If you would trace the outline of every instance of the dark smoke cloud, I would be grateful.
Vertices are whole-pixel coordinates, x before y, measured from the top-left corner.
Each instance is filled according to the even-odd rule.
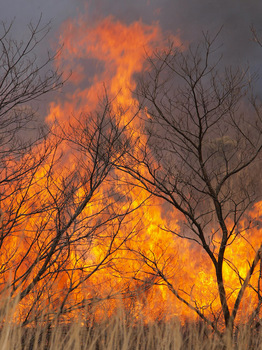
[[[0,20],[9,21],[16,16],[16,35],[22,35],[26,26],[31,20],[36,21],[42,13],[43,23],[52,20],[52,41],[58,33],[61,23],[67,19],[76,17],[84,12],[88,12],[87,21],[94,21],[110,15],[127,23],[140,20],[148,24],[158,22],[161,28],[167,33],[179,34],[182,42],[195,42],[201,38],[202,31],[214,34],[223,26],[219,39],[222,49],[225,61],[230,64],[245,65],[249,64],[252,72],[259,71],[262,57],[262,48],[253,42],[250,28],[252,24],[262,38],[262,2],[255,0],[160,0],[58,0],[14,0],[8,1],[0,0],[2,2]]]
[[[262,57],[262,49],[254,42],[250,27],[253,26],[262,39],[262,2],[255,0],[180,0],[162,0],[126,1],[116,0],[112,1],[100,0],[99,5],[100,13],[112,14],[124,21],[132,21],[140,18],[145,22],[150,24],[154,21],[158,21],[164,32],[178,34],[183,42],[190,43],[201,40],[203,32],[209,32],[211,36],[216,34],[222,26],[218,41],[218,46],[221,45],[221,50],[225,64],[238,65],[245,67],[250,66],[251,73],[257,72],[261,74],[260,69],[260,64]],[[260,83],[257,88],[260,90]]]
[[[224,43],[224,50],[226,55],[236,61],[254,59],[253,54],[257,52],[256,47],[252,41],[252,36],[250,30],[250,25],[254,25],[258,32],[262,32],[262,2],[255,0],[166,0],[77,0],[14,0],[8,1],[2,0],[0,20],[9,20],[15,17],[19,24],[24,26],[32,20],[36,20],[42,13],[43,21],[52,20],[53,29],[57,30],[62,22],[66,19],[75,17],[87,10],[89,20],[93,20],[110,15],[125,22],[129,23],[140,19],[148,24],[158,20],[162,30],[179,33],[183,41],[193,41],[199,39],[202,31],[209,31],[214,34],[222,25],[223,29],[221,39]]]
[[[252,34],[249,27],[253,25],[262,36],[262,2],[255,0],[186,0],[188,1],[180,0],[126,0],[128,1],[117,0],[109,1],[107,0],[89,1],[89,10],[97,17],[110,14],[126,22],[130,22],[140,19],[147,23],[158,21],[162,29],[174,33],[180,33],[181,39],[187,42],[192,42],[200,39],[202,32],[208,31],[213,35],[223,26],[220,39],[223,44],[224,57],[234,63],[243,63],[248,61],[257,65],[261,58],[260,49],[256,46],[252,40]]]
[[[224,45],[224,53],[228,59],[230,58],[236,63],[244,62],[245,60],[254,59],[253,54],[258,51],[258,47],[252,42],[252,35],[249,26],[254,25],[258,32],[261,32],[262,26],[261,20],[262,10],[262,2],[254,0],[249,1],[245,0],[233,0],[229,1],[225,0],[213,1],[209,0],[193,1],[195,0],[186,1],[178,0],[174,2],[170,1],[166,1],[166,6],[163,8],[161,21],[166,28],[180,28],[181,38],[190,41],[198,39],[202,31],[209,31],[214,34],[222,25],[221,39]]]
[[[78,6],[77,1],[69,0],[55,0],[57,1],[49,0],[42,1],[40,0],[9,0],[11,1],[0,0],[1,7],[0,16],[0,20],[9,22],[11,20],[15,19],[16,27],[22,30],[31,21],[35,22],[42,15],[42,22],[49,22],[51,19],[53,27],[58,28],[62,21],[77,14],[77,12],[82,5]]]

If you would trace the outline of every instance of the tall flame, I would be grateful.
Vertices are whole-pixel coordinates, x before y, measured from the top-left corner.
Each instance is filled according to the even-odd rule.
[[[168,210],[168,216],[162,203],[156,199],[149,201],[150,205],[139,205],[149,197],[146,192],[134,187],[127,188],[119,186],[131,199],[133,207],[139,208],[129,215],[114,243],[116,249],[111,260],[85,282],[78,286],[72,296],[72,305],[86,299],[104,300],[104,311],[100,311],[99,317],[112,313],[118,302],[116,301],[118,293],[125,293],[128,297],[120,302],[142,314],[147,321],[177,316],[192,319],[196,317],[192,310],[177,300],[160,278],[151,275],[151,270],[142,257],[146,256],[153,261],[157,260],[158,264],[165,272],[173,286],[205,314],[215,313],[220,308],[214,269],[201,248],[168,232],[163,232],[160,227],[165,227],[167,223],[178,230],[181,217],[177,212]],[[52,102],[46,121],[51,125],[57,121],[66,128],[71,116],[78,118],[83,113],[95,111],[99,102],[99,97],[103,96],[105,87],[109,96],[113,96],[113,107],[117,110],[120,105],[124,112],[121,117],[123,125],[131,120],[138,103],[132,93],[136,86],[135,75],[143,70],[147,53],[151,54],[155,47],[161,45],[163,37],[158,24],[146,25],[139,21],[126,25],[109,17],[92,24],[83,16],[74,21],[69,20],[62,26],[60,39],[63,44],[63,50],[57,63],[67,71],[72,71],[67,90],[58,102]],[[64,272],[56,283],[45,293],[61,294],[66,293],[66,288],[70,283],[76,283],[82,271],[101,260],[111,239],[106,233],[100,233],[100,240],[94,241],[87,255],[83,246],[77,247],[70,252],[70,261],[65,267],[75,272],[71,275]],[[254,249],[260,245],[261,230],[258,226],[249,233],[243,232],[241,236],[236,236],[234,243],[228,247],[226,259],[233,262],[240,275],[244,277],[249,269],[249,262],[255,254]],[[242,282],[239,275],[233,272],[233,266],[225,262],[224,269],[226,290],[231,294],[229,302],[231,307]],[[13,252],[19,251],[24,252],[31,243],[30,239],[17,234],[8,242],[12,247]],[[63,151],[69,162],[71,168],[77,168],[76,159],[72,156],[73,150],[65,145]],[[254,218],[261,216],[262,202],[256,204],[250,215]],[[248,288],[245,300],[256,301],[256,293]],[[59,174],[50,188],[55,194],[55,189],[59,184]],[[37,223],[37,214],[34,222],[24,223],[35,230]],[[49,244],[50,237],[46,236],[40,242],[43,246]],[[89,214],[100,210],[90,206],[85,209]],[[140,300],[135,300],[133,293],[140,288],[142,293],[138,293]],[[48,167],[39,170],[38,178],[44,177],[40,172],[49,172]],[[173,37],[177,47],[181,45],[179,38]],[[33,301],[29,300],[24,307],[28,309]],[[20,274],[26,269],[26,265],[21,265]],[[143,133],[135,123],[137,133]],[[123,239],[127,233],[131,235],[128,240]],[[125,204],[120,203],[121,209],[125,211]],[[106,193],[105,184],[101,191]],[[61,176],[66,169],[60,169]],[[8,253],[0,259],[8,258]],[[108,300],[108,294],[114,298]],[[36,258],[32,253],[31,260]],[[96,201],[100,201],[98,193]],[[44,189],[47,184],[42,183]],[[38,195],[42,195],[40,188]],[[18,230],[23,230],[22,225]],[[258,277],[256,272],[254,279]]]

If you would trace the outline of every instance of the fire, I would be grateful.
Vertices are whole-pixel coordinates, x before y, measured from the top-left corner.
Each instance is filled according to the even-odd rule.
[[[67,260],[58,254],[56,263],[41,285],[48,279],[52,280],[57,268],[64,264],[64,268],[56,282],[50,283],[45,290],[46,300],[39,299],[43,308],[52,309],[48,300],[54,303],[66,296],[67,287],[71,284],[75,288],[66,301],[70,306],[79,305],[86,300],[99,301],[98,318],[112,314],[119,303],[133,309],[134,313],[143,314],[147,322],[163,318],[171,318],[176,316],[191,320],[197,317],[195,313],[182,303],[178,301],[166,283],[157,275],[151,273],[156,262],[176,290],[179,290],[183,298],[197,307],[206,315],[217,312],[220,307],[214,269],[200,246],[178,237],[169,232],[162,231],[160,227],[168,226],[179,232],[181,215],[175,212],[166,211],[162,202],[156,199],[149,199],[146,192],[129,184],[124,175],[117,174],[120,195],[130,200],[126,203],[116,203],[117,211],[122,212],[138,207],[118,229],[117,220],[110,223],[108,230],[99,232],[98,238],[85,243],[88,247],[88,254],[84,244],[78,245],[77,239],[68,252],[71,259]],[[126,25],[109,17],[91,25],[84,16],[76,21],[67,21],[61,29],[61,42],[65,45],[57,63],[67,71],[72,70],[69,87],[59,102],[52,102],[46,121],[51,125],[57,121],[66,130],[69,121],[74,124],[72,117],[95,111],[105,87],[109,97],[113,97],[113,108],[116,113],[121,106],[121,125],[130,122],[138,103],[132,93],[136,86],[135,75],[144,69],[146,54],[150,54],[157,45],[161,45],[162,35],[158,25],[145,25],[140,21]],[[257,227],[250,232],[242,232],[227,249],[226,258],[235,264],[225,263],[224,270],[226,290],[230,293],[230,306],[232,307],[237,293],[249,268],[249,264],[261,242],[261,228]],[[29,248],[34,237],[30,237],[29,231],[36,231],[39,223],[47,225],[46,235],[39,238],[40,250],[51,244],[52,230],[56,225],[51,209],[43,219],[43,213],[36,213],[31,221],[25,221],[7,243],[10,249],[0,259],[16,260]],[[44,198],[47,194],[43,192],[46,187],[55,199],[56,189],[61,186],[62,174],[68,170],[67,166],[47,181],[44,173],[52,172],[48,164],[40,165],[37,175],[37,190],[26,195]],[[92,218],[103,204],[111,185],[106,182],[85,209],[82,215]],[[68,144],[63,144],[64,164],[70,164],[70,168],[77,168],[77,160]],[[30,308],[37,295],[30,295],[22,305],[21,314]],[[261,216],[262,202],[258,202],[250,214],[253,219]],[[250,287],[246,292],[244,299],[255,303],[257,295]],[[109,230],[117,233],[112,245],[112,254],[103,262],[104,257],[112,240]],[[75,202],[79,204],[84,195],[84,188],[79,188]],[[17,269],[16,274],[23,275],[27,268],[26,261]],[[32,250],[28,259],[32,261],[36,260],[38,251]],[[133,126],[139,136],[141,126],[134,122]],[[36,264],[30,275],[35,276],[38,268]],[[90,274],[89,278],[78,284],[85,274]],[[258,267],[251,282],[257,279]],[[95,265],[99,265],[98,271],[92,272]],[[177,46],[181,45],[179,38],[175,38]],[[121,300],[121,294],[127,298]],[[52,180],[52,185],[45,182]],[[109,213],[103,212],[105,218]]]
[[[135,88],[134,74],[142,70],[146,52],[150,53],[153,49],[153,42],[160,40],[160,28],[156,25],[154,26],[146,25],[141,22],[136,22],[127,26],[111,17],[105,19],[93,26],[84,18],[79,18],[75,21],[68,21],[63,25],[60,39],[64,46],[58,64],[63,66],[68,72],[72,70],[72,75],[70,81],[73,85],[74,91],[67,94],[68,104],[63,100],[63,110],[59,110],[59,106],[53,104],[50,109],[50,113],[47,120],[52,120],[53,117],[65,119],[64,111],[66,110],[66,116],[80,112],[94,110],[97,108],[98,98],[104,93],[103,88],[104,83],[110,96],[116,97],[116,105],[120,103],[123,108],[129,107],[134,102],[131,91]],[[77,87],[83,85],[82,89]]]

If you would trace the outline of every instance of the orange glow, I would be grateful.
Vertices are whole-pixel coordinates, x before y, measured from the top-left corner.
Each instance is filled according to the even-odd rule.
[[[52,303],[57,305],[65,297],[67,288],[70,284],[77,286],[68,298],[67,304],[72,306],[86,300],[101,301],[96,315],[98,319],[112,314],[119,303],[133,310],[134,314],[142,314],[147,322],[164,318],[180,317],[184,319],[196,319],[196,314],[186,306],[179,302],[158,276],[152,276],[153,261],[157,261],[159,268],[163,270],[171,283],[187,301],[196,306],[207,316],[217,312],[220,308],[214,269],[200,246],[161,230],[160,226],[168,226],[178,231],[182,215],[174,211],[165,215],[162,203],[157,199],[150,199],[125,220],[112,245],[112,255],[101,264],[112,239],[112,232],[117,232],[117,220],[113,221],[106,230],[99,232],[98,238],[91,242],[87,250],[83,244],[74,243],[69,254],[70,260],[60,255],[51,270],[55,276],[56,267],[64,263],[64,270],[54,283],[50,282],[52,275],[44,277],[40,287],[46,284],[46,299],[38,299],[43,308],[52,310]],[[69,83],[69,89],[58,102],[52,103],[46,121],[52,126],[56,119],[65,130],[69,122],[74,123],[73,115],[77,117],[82,113],[90,113],[96,110],[99,100],[104,92],[104,84],[109,96],[114,96],[113,107],[116,112],[120,107],[126,112],[121,114],[121,121],[123,125],[131,120],[135,109],[138,103],[132,93],[136,86],[134,75],[142,71],[145,63],[146,53],[150,54],[156,45],[161,45],[162,35],[158,24],[148,25],[138,22],[126,25],[109,17],[93,25],[89,24],[84,16],[76,21],[67,21],[61,29],[61,42],[65,44],[58,63],[68,71],[73,70]],[[31,221],[25,221],[16,229],[18,233],[10,237],[6,243],[9,248],[0,258],[0,262],[8,259],[15,264],[32,243],[33,238],[28,232],[36,232],[38,225],[46,223],[46,234],[39,237],[39,250],[50,244],[54,234],[55,220],[51,210],[47,213],[36,213]],[[248,232],[243,232],[226,251],[226,259],[233,261],[241,277],[245,278],[249,265],[261,243],[261,229],[257,227]],[[37,195],[44,203],[44,197],[49,195],[43,191],[47,186],[54,197],[63,176],[70,169],[77,168],[77,159],[68,145],[64,142],[61,146],[65,167],[58,170],[51,183],[47,184],[44,173],[49,171],[48,164],[42,165],[34,178],[37,185],[27,196]],[[130,200],[126,203],[115,203],[118,212],[123,212],[129,208],[134,208],[147,199],[148,194],[140,189],[132,186],[123,175],[117,174],[119,183],[118,191]],[[229,301],[231,308],[241,285],[239,277],[229,265],[224,263],[224,272],[226,289],[231,295]],[[104,203],[109,183],[105,182],[92,201],[84,210],[81,217],[92,217]],[[38,251],[33,249],[15,273],[22,275],[26,270],[28,263],[37,259]],[[30,294],[22,303],[20,311],[21,315],[29,309],[35,299],[35,295]],[[251,218],[261,218],[262,202],[258,202],[250,213]],[[257,297],[255,292],[249,287],[245,293],[245,300],[251,300],[250,305],[254,304]],[[99,270],[78,286],[78,281],[93,270],[93,266],[100,265]],[[84,188],[79,188],[76,201],[80,202],[84,195]],[[152,263],[148,266],[141,256],[146,255]],[[37,264],[30,274],[33,278],[37,273],[38,269]],[[134,123],[133,127],[140,136],[139,125]],[[257,269],[251,281],[255,282],[258,274]],[[177,46],[180,46],[179,38],[174,38]],[[120,294],[129,296],[121,300]],[[28,284],[25,280],[20,289]],[[136,290],[138,301],[134,295]],[[102,217],[107,217],[106,211]]]

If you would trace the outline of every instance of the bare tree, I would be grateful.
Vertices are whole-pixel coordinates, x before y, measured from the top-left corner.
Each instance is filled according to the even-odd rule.
[[[52,53],[48,51],[45,57],[39,57],[36,51],[47,35],[50,29],[50,25],[41,25],[41,16],[39,20],[36,24],[29,23],[28,27],[29,31],[28,38],[24,41],[18,41],[13,38],[12,33],[13,22],[9,24],[2,23],[0,35],[0,96],[1,140],[1,154],[21,152],[25,149],[25,143],[21,144],[21,138],[18,140],[19,131],[31,126],[29,123],[34,119],[35,113],[32,107],[28,104],[47,93],[60,89],[65,80],[62,77],[62,73],[57,69],[52,69],[52,65],[60,51]]]
[[[30,103],[47,93],[59,89],[63,84],[62,73],[57,70],[52,70],[51,65],[56,58],[58,52],[53,53],[48,52],[46,58],[39,59],[35,51],[48,33],[50,28],[49,24],[42,26],[41,17],[35,25],[30,23],[28,27],[29,31],[28,37],[26,41],[17,41],[12,36],[12,32],[13,22],[9,24],[2,23],[0,34],[0,147],[1,151],[0,156],[0,186],[4,186],[6,190],[0,189],[1,199],[3,199],[13,195],[13,189],[9,194],[6,185],[23,177],[39,165],[36,161],[36,158],[32,159],[31,150],[33,146],[37,144],[44,135],[37,130],[33,123],[36,119],[36,112]],[[29,137],[28,130],[34,128],[33,132]],[[41,162],[44,157],[43,155],[37,160]]]
[[[56,134],[52,133],[47,141],[48,148],[41,146],[44,157],[36,147],[31,151],[34,155],[32,169],[17,179],[11,181],[12,195],[2,201],[4,208],[2,227],[2,267],[1,271],[2,293],[8,291],[14,300],[27,305],[21,317],[24,325],[38,317],[43,317],[43,312],[50,317],[59,317],[85,307],[89,303],[97,302],[111,296],[98,291],[92,281],[93,274],[104,268],[114,259],[114,254],[132,234],[120,230],[124,224],[127,214],[135,209],[131,204],[124,207],[111,177],[115,165],[126,151],[124,127],[120,127],[118,119],[111,112],[111,103],[105,101],[101,111],[93,115],[82,115],[78,118],[74,118],[71,125],[56,126]],[[81,292],[82,285],[86,285],[85,292]],[[94,254],[95,249],[99,250],[100,254]],[[34,296],[33,303],[28,301]],[[109,294],[116,293],[112,290]]]
[[[26,41],[17,41],[12,36],[12,31],[13,23],[7,24],[2,22],[0,36],[0,195],[1,223],[2,225],[0,243],[1,249],[5,249],[3,246],[8,236],[10,240],[10,232],[16,227],[15,222],[11,217],[18,218],[20,208],[19,203],[14,204],[16,201],[16,194],[30,185],[32,178],[47,156],[51,151],[51,145],[44,141],[44,133],[40,133],[35,127],[33,133],[29,138],[27,130],[32,128],[32,123],[35,119],[36,113],[30,104],[42,95],[60,88],[63,83],[62,74],[57,70],[52,70],[51,65],[56,57],[57,53],[52,54],[48,53],[46,58],[40,61],[35,52],[37,48],[47,35],[49,30],[49,24],[41,26],[41,17],[36,25],[28,24],[29,34]],[[37,146],[43,141],[39,154],[32,153],[32,148]],[[5,272],[9,263],[3,258],[1,271]]]
[[[248,211],[261,197],[261,179],[257,174],[261,161],[261,109],[258,101],[252,93],[248,70],[222,66],[222,58],[215,49],[216,41],[205,34],[202,42],[196,46],[181,50],[171,46],[165,50],[156,52],[148,60],[148,65],[144,74],[140,81],[137,94],[145,113],[141,113],[141,129],[147,138],[136,139],[130,152],[124,163],[118,167],[133,177],[135,183],[153,195],[159,198],[167,205],[183,214],[184,219],[180,223],[180,230],[175,230],[169,226],[162,227],[163,236],[168,231],[179,237],[192,241],[202,248],[215,270],[218,292],[225,326],[232,331],[234,323],[244,292],[261,257],[261,247],[255,247],[254,258],[246,276],[242,276],[234,265],[234,256],[229,263],[225,258],[225,253],[229,245],[234,244],[236,237],[241,237],[243,232],[252,229],[255,222],[248,217]],[[217,331],[220,320],[220,313],[209,319],[190,297],[176,288],[153,252],[149,254],[141,250],[136,252],[147,266],[151,268],[152,274],[162,281],[178,299],[192,309]],[[223,270],[224,264],[229,264],[239,277],[238,293],[232,310],[228,305],[230,293],[226,291]],[[259,308],[261,304],[261,293],[257,287],[258,302],[254,309]]]
[[[71,119],[71,124],[53,126],[50,131],[39,134],[36,129],[29,139],[25,137],[27,129],[36,116],[29,104],[44,94],[60,88],[63,83],[61,72],[51,70],[51,65],[58,53],[52,55],[48,53],[46,60],[39,60],[35,51],[48,32],[48,26],[41,27],[40,21],[35,25],[29,24],[29,39],[21,43],[11,39],[11,26],[2,25],[2,32],[0,40],[0,191],[1,216],[0,229],[0,292],[3,298],[6,292],[12,302],[22,305],[20,320],[26,324],[46,313],[47,317],[59,317],[67,312],[71,312],[105,296],[97,290],[91,295],[90,290],[96,290],[91,281],[92,277],[97,271],[102,269],[113,259],[114,253],[128,238],[128,234],[124,235],[119,231],[128,212],[133,210],[133,206],[116,205],[119,196],[109,180],[115,164],[125,154],[128,143],[125,135],[125,127],[119,125],[121,116],[113,114],[111,108],[112,104],[106,95],[97,112],[92,114],[84,114]],[[103,246],[98,257],[93,252],[94,248]],[[85,293],[81,293],[81,287],[84,283],[86,287]]]

